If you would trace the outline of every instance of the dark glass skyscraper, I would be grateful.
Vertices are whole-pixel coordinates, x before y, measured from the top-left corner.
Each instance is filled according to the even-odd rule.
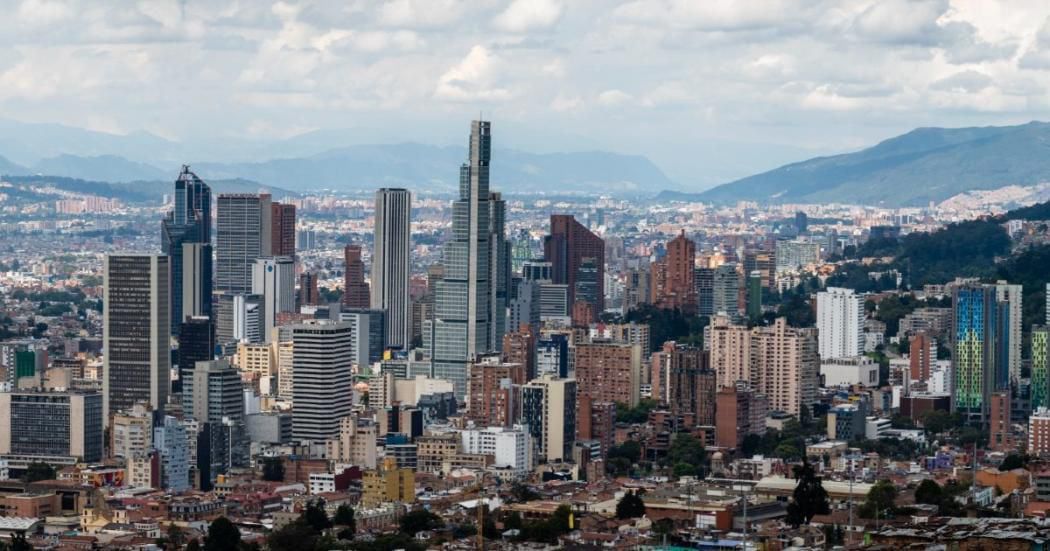
[[[604,284],[605,256],[604,241],[581,224],[572,215],[552,215],[550,220],[551,232],[544,240],[544,252],[545,260],[551,263],[554,284],[568,284],[569,300],[570,305],[581,299],[591,304],[596,315],[604,310]],[[584,280],[582,286],[577,284],[580,279]],[[582,296],[577,295],[582,292]]]
[[[211,275],[210,245],[211,233],[211,192],[209,186],[184,165],[175,183],[174,206],[162,222],[162,252],[170,258],[171,333],[176,334],[184,315],[210,315]],[[204,311],[183,313],[184,277],[184,244],[204,244],[208,245],[194,250],[209,257],[205,263],[198,259],[190,264],[195,268],[200,268],[200,277],[190,278],[195,285],[188,286],[192,292],[201,295],[193,303],[200,304]]]
[[[435,283],[435,312],[431,330],[425,329],[424,345],[430,350],[434,376],[454,382],[457,397],[462,398],[467,391],[468,363],[481,354],[500,351],[506,303],[506,284],[500,282],[509,277],[508,254],[503,225],[503,202],[499,195],[489,193],[489,168],[491,156],[491,124],[487,121],[472,121],[468,162],[460,167],[459,198],[453,204],[452,238],[443,246],[444,278]]]

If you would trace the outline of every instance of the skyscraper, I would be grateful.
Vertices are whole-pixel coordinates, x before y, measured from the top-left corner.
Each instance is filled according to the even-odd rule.
[[[170,329],[169,264],[167,255],[107,255],[104,261],[103,340],[103,410],[107,420],[110,413],[130,408],[135,402],[146,402],[156,409],[161,409],[166,402],[169,389],[171,355],[169,349]]]
[[[240,373],[225,360],[199,362],[195,367],[192,374],[183,384],[183,412],[202,425],[207,425],[207,430],[202,430],[198,435],[197,453],[202,487],[209,487],[217,475],[227,473],[231,467],[244,464],[247,458],[247,449],[244,431],[244,400]]]
[[[460,167],[459,198],[453,204],[452,238],[443,247],[444,277],[435,283],[435,314],[432,323],[432,339],[424,338],[424,343],[429,342],[434,376],[453,382],[457,397],[463,398],[467,390],[468,364],[484,353],[498,352],[501,346],[500,322],[491,318],[505,313],[495,311],[493,286],[494,264],[503,265],[507,261],[497,255],[506,254],[506,246],[492,247],[492,236],[502,236],[502,199],[489,193],[489,166],[491,155],[491,124],[487,121],[472,121],[468,162]],[[498,209],[494,225],[491,219],[493,209]]]
[[[864,298],[850,289],[830,287],[824,291],[817,293],[817,316],[816,325],[818,329],[819,350],[822,359],[842,358],[858,356],[863,353]]]
[[[187,317],[200,316],[208,316],[212,315],[213,267],[213,249],[210,243],[183,242],[181,258],[182,267],[181,274],[181,307],[177,313],[179,317],[178,324]],[[176,266],[172,263],[172,287],[174,291],[179,284],[177,280]],[[176,308],[179,297],[173,292],[172,297],[172,310]]]
[[[364,272],[364,264],[361,257],[361,249],[360,245],[349,244],[344,247],[344,291],[341,304],[349,308],[364,309],[370,307],[370,293],[369,284],[365,281]]]
[[[277,326],[277,314],[295,312],[294,260],[290,257],[281,257],[261,257],[256,259],[253,264],[252,275],[252,293],[262,297],[262,319],[261,326],[263,342],[270,342],[272,330]]]
[[[581,290],[576,283],[581,277],[581,269],[587,273],[582,274],[585,280],[593,280],[595,287],[591,296],[586,298],[593,303],[595,314],[604,311],[604,293],[605,249],[603,240],[594,234],[570,215],[552,215],[550,220],[551,232],[544,240],[544,252],[545,260],[552,263],[553,283],[568,285],[569,298],[568,303],[572,304],[578,300],[576,293]],[[592,277],[588,277],[591,270],[596,271]],[[589,258],[589,263],[583,261]]]
[[[694,282],[697,294],[698,315],[712,317],[716,312],[714,305],[714,278],[715,270],[710,268],[696,268],[694,274]]]
[[[338,437],[340,419],[350,414],[352,403],[353,326],[349,323],[316,321],[291,326],[292,340],[293,416],[292,433],[295,440],[323,443],[329,439]]]
[[[736,263],[726,263],[713,270],[712,278],[712,309],[714,314],[724,314],[735,320],[739,317],[739,283],[740,279]]]
[[[206,317],[188,317],[180,325],[179,335],[178,362],[179,379],[173,388],[181,392],[182,385],[192,374],[197,362],[213,360],[216,346],[215,327],[211,319]]]
[[[489,290],[490,294],[488,319],[490,320],[488,342],[495,346],[499,347],[506,329],[508,298],[508,293],[510,288],[511,272],[510,244],[505,235],[505,202],[497,191],[489,194],[489,219],[488,228],[490,249],[488,255],[490,261]]]
[[[218,198],[216,236],[215,290],[240,293],[250,293],[252,286],[252,266],[257,258],[265,256],[271,251],[272,225],[272,214],[270,196],[266,194],[220,194]]]
[[[372,264],[371,308],[386,311],[386,346],[404,348],[410,344],[410,303],[409,288],[410,266],[411,210],[411,195],[408,190],[396,188],[385,188],[377,190],[375,198],[375,225]]]
[[[999,345],[998,352],[999,356],[998,363],[1006,369],[1010,382],[1017,383],[1021,377],[1022,350],[1023,287],[1018,284],[1010,284],[1004,281],[1000,281],[995,285],[996,293],[996,299],[999,304],[999,313],[998,334]]]
[[[952,328],[950,333],[952,341],[953,392],[952,410],[961,413],[965,419],[983,424],[988,422],[991,395],[997,388],[997,378],[999,383],[1008,382],[1008,373],[997,374],[997,345],[996,338],[999,309],[997,304],[995,287],[986,285],[966,285],[954,288],[952,297],[953,311]]]
[[[210,254],[211,224],[211,194],[209,186],[199,178],[184,165],[175,183],[175,206],[162,221],[162,252],[170,257],[171,271],[170,282],[171,310],[170,332],[175,335],[184,315],[200,315],[209,313],[212,274]],[[207,245],[206,250],[199,248],[193,250],[198,256],[192,260],[188,271],[183,267],[184,245],[190,243]],[[186,288],[183,281],[186,273],[192,274],[195,284],[189,287],[196,295],[185,298]],[[183,313],[186,302],[199,305],[207,311]],[[205,252],[208,257],[205,262],[201,257]]]
[[[299,293],[298,298],[300,306],[309,305],[316,305],[320,304],[320,297],[318,287],[318,274],[311,272],[302,272],[299,278]]]
[[[761,317],[762,313],[762,273],[756,270],[749,273],[747,284],[747,289],[746,312],[749,319],[757,319]]]
[[[295,254],[296,216],[296,207],[292,204],[274,202],[270,205],[272,223],[271,227],[270,250],[264,252],[263,256],[285,256],[294,258]]]
[[[1031,407],[1033,411],[1050,407],[1050,329],[1046,326],[1033,326],[1031,334]]]

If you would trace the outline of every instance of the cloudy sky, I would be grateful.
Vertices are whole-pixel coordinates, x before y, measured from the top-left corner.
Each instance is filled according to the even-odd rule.
[[[702,187],[809,156],[858,148],[919,126],[1009,124],[1050,117],[1050,5],[1047,1],[967,0],[426,0],[287,2],[197,0],[125,2],[6,0],[0,31],[0,117],[27,122],[50,122],[116,133],[147,131],[173,140],[218,139],[276,140],[323,128],[347,143],[415,141],[443,144],[464,142],[468,119],[482,113],[493,120],[496,145],[539,151],[602,149],[648,156],[684,187]]]

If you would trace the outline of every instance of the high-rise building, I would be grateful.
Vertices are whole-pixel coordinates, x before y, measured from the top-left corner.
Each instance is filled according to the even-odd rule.
[[[798,233],[801,234],[808,232],[808,217],[806,213],[801,211],[797,211],[795,215],[795,227]]]
[[[537,341],[536,366],[536,377],[547,375],[564,378],[568,377],[569,365],[569,346],[568,337],[563,334],[552,334]]]
[[[296,205],[272,202],[270,206],[271,210],[271,226],[270,249],[260,256],[278,256],[295,257],[296,217]]]
[[[502,353],[501,358],[503,362],[521,364],[524,368],[526,381],[536,377],[536,356],[537,334],[528,324],[524,324],[515,331],[507,332],[503,338]]]
[[[607,401],[627,404],[631,407],[636,406],[640,398],[640,387],[642,375],[641,357],[643,348],[639,345],[601,342],[576,344],[575,350],[575,377],[580,393],[588,394],[595,401]]]
[[[583,298],[593,303],[595,313],[604,311],[604,292],[605,248],[603,240],[577,221],[570,215],[552,215],[550,221],[550,235],[546,236],[544,242],[544,258],[552,267],[552,279],[555,284],[568,284],[568,303],[572,304],[579,300],[576,293],[582,290],[588,295]],[[582,289],[577,283],[583,283]]]
[[[852,289],[829,287],[824,291],[817,293],[817,323],[820,355],[822,359],[854,357],[864,353],[863,330],[865,313],[863,296],[855,293]]]
[[[652,301],[656,306],[666,309],[678,309],[688,316],[697,312],[697,303],[695,279],[695,243],[685,236],[684,231],[666,244],[666,256],[652,263],[651,270]]]
[[[199,431],[197,443],[198,467],[202,487],[210,487],[218,475],[228,473],[231,467],[245,465],[248,452],[244,428],[244,397],[240,373],[226,360],[199,362],[195,367],[192,376],[183,382],[183,410],[185,415],[197,421],[205,430]]]
[[[526,425],[538,451],[538,457],[541,461],[550,462],[565,460],[572,457],[572,449],[575,442],[576,428],[576,405],[577,389],[575,380],[545,375],[525,384],[522,389],[522,422]]]
[[[173,389],[180,392],[184,381],[191,377],[197,362],[214,360],[216,342],[215,327],[209,317],[188,317],[180,325],[179,333],[178,364],[179,379],[173,385]]]
[[[820,259],[820,244],[815,242],[811,242],[799,240],[778,240],[776,243],[776,251],[775,256],[777,272],[794,271],[805,266],[818,263]]]
[[[712,317],[716,312],[715,308],[714,289],[715,270],[710,268],[696,268],[694,272],[694,284],[696,288],[697,298],[697,310],[699,316]]]
[[[341,311],[339,315],[339,321],[351,323],[353,333],[352,350],[353,363],[359,367],[366,367],[382,359],[385,345],[385,333],[386,325],[384,320],[386,311],[372,309],[354,309]]]
[[[740,277],[737,271],[737,263],[726,263],[714,269],[712,276],[712,313],[726,315],[735,320],[739,317],[740,312],[739,305],[739,299]]]
[[[501,322],[491,318],[495,315],[503,319],[506,312],[496,312],[493,301],[499,282],[491,279],[501,271],[492,267],[506,264],[506,258],[493,258],[493,253],[506,252],[506,247],[492,247],[492,236],[503,236],[503,229],[493,227],[493,221],[502,222],[502,214],[492,215],[493,208],[502,211],[501,200],[489,192],[489,168],[491,156],[491,127],[488,121],[473,121],[471,131],[468,162],[460,168],[459,198],[453,204],[452,238],[442,247],[444,275],[435,285],[435,312],[433,321],[426,324],[432,329],[424,329],[424,344],[429,345],[434,377],[452,381],[458,398],[467,393],[468,366],[471,361],[486,353],[498,352],[503,338],[499,330]]]
[[[361,246],[352,244],[344,247],[344,291],[341,303],[348,308],[365,309],[370,308],[370,290],[369,285],[365,280],[365,269],[361,254]]]
[[[522,267],[522,279],[528,281],[533,281],[550,282],[553,278],[553,268],[551,262],[535,260],[531,260],[524,263]]]
[[[293,412],[293,439],[321,443],[338,436],[340,419],[350,414],[352,403],[352,368],[353,362],[352,347],[353,329],[350,323],[315,321],[291,326],[293,362],[292,374]]]
[[[170,258],[170,274],[168,294],[171,298],[170,317],[170,334],[175,334],[184,315],[206,315],[210,312],[211,274],[210,244],[211,234],[211,192],[209,186],[199,178],[184,165],[175,183],[175,205],[162,222],[161,251]],[[184,245],[190,243],[206,245],[192,250],[193,257],[188,270],[184,266]],[[188,272],[192,277],[190,289],[194,292],[193,296],[186,297],[184,277]],[[198,305],[208,310],[183,312],[185,302]]]
[[[211,243],[195,243],[183,242],[182,247],[181,263],[181,295],[172,294],[172,309],[174,309],[181,299],[181,308],[176,313],[179,317],[179,323],[188,317],[212,315],[213,285],[213,249]],[[172,264],[172,285],[173,291],[180,283],[175,280],[178,267]]]
[[[996,298],[996,287],[987,285],[965,285],[952,288],[953,316],[951,335],[952,342],[953,392],[952,408],[966,419],[984,425],[988,422],[991,394],[1008,382],[1008,372],[997,373],[997,331],[1000,313]]]
[[[1022,285],[1008,283],[1000,280],[995,286],[996,292],[996,299],[999,305],[997,348],[999,356],[997,361],[1006,371],[1011,383],[1018,383],[1021,375],[1022,353],[1022,342],[1023,294]]]
[[[756,270],[749,273],[747,284],[747,291],[746,312],[749,319],[759,319],[762,315],[762,273]]]
[[[255,294],[233,293],[219,293],[216,297],[216,342],[224,347],[240,341],[254,342],[263,342],[263,296]]]
[[[505,363],[486,358],[482,361],[471,363],[468,396],[468,418],[480,427],[495,426],[510,427],[516,420],[521,405],[516,403],[517,389],[527,381],[524,365],[516,363]]]
[[[250,293],[252,286],[252,268],[257,258],[268,256],[272,248],[272,217],[271,200],[269,194],[220,194],[217,202],[216,251],[214,290],[238,293]]]
[[[650,278],[651,274],[649,267],[639,267],[630,269],[625,273],[623,304],[622,311],[625,315],[630,311],[637,308],[643,304],[648,304],[652,302]],[[694,275],[694,290],[696,288]]]
[[[509,303],[508,326],[512,328],[528,324],[535,331],[539,331],[541,320],[540,304],[541,300],[541,282],[523,279],[517,282],[517,290],[516,297]]]
[[[375,198],[375,221],[374,244],[372,259],[371,308],[386,311],[386,346],[405,349],[410,343],[410,298],[409,294],[411,219],[411,195],[408,190],[396,188],[384,188],[377,190]]]
[[[716,317],[705,331],[705,345],[709,351],[710,366],[717,372],[719,387],[736,386],[738,382],[748,383],[753,390],[767,397],[769,409],[799,415],[802,407],[808,407],[816,401],[820,370],[816,328],[790,328],[784,318],[779,318],[770,326],[751,328],[730,324],[726,318]]]
[[[930,378],[933,366],[937,358],[937,340],[925,333],[918,333],[911,338],[909,345],[910,378],[912,382],[925,382]]]
[[[11,467],[25,468],[29,463],[37,461],[49,463],[70,465],[80,462],[97,462],[103,459],[104,424],[102,396],[95,392],[81,392],[77,391],[59,392],[33,390],[19,391],[0,393],[0,455],[5,456]],[[168,321],[165,317],[164,326],[166,331]]]
[[[169,344],[171,332],[169,309],[169,267],[167,255],[106,255],[104,262],[103,338],[103,410],[107,420],[110,413],[129,408],[136,402],[147,402],[154,408],[161,408],[166,403],[169,390],[171,356]]]
[[[1046,408],[1038,408],[1033,413],[1029,420],[1028,427],[1028,441],[1027,452],[1037,457],[1045,456],[1050,453],[1050,409]]]
[[[1050,329],[1046,326],[1033,326],[1031,332],[1031,390],[1030,394],[1031,406],[1033,410],[1040,408],[1050,408]]]
[[[161,471],[159,482],[159,487],[169,491],[176,492],[184,491],[190,488],[189,474],[190,470],[189,442],[186,428],[181,421],[171,416],[164,416],[154,428],[154,446],[159,455]]]
[[[318,274],[311,272],[302,272],[299,277],[299,293],[298,297],[300,307],[306,305],[313,305],[315,306],[320,304],[320,298],[318,286]]]
[[[273,329],[277,326],[277,316],[281,313],[295,312],[295,290],[294,261],[291,257],[284,256],[280,257],[260,257],[254,261],[252,269],[252,293],[262,297],[261,308],[261,327],[262,333],[261,337],[263,342],[270,342]]]
[[[750,274],[756,271],[760,273],[761,283],[762,287],[766,289],[774,288],[776,283],[776,273],[775,254],[770,251],[748,249],[744,252],[743,261],[743,273]]]
[[[747,389],[746,385],[726,387],[719,390],[716,395],[717,407],[717,416],[715,442],[717,446],[735,449],[739,449],[743,444],[745,438],[751,434],[764,434],[765,426],[766,406],[764,396],[755,393]]]
[[[673,341],[667,341],[660,350],[651,355],[651,390],[653,399],[669,406],[675,416],[690,416],[695,426],[713,425],[715,420],[715,393],[717,389],[717,378],[715,372],[707,367],[707,354],[698,348],[681,345]]]
[[[507,310],[512,273],[511,269],[510,244],[505,235],[505,202],[499,192],[490,192],[489,197],[488,241],[489,245],[488,257],[489,261],[489,296],[488,304],[489,334],[488,341],[493,346],[499,346],[506,331]]]

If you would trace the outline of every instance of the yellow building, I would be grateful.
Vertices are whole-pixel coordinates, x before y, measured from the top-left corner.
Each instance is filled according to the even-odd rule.
[[[381,469],[365,471],[363,475],[363,493],[361,499],[362,505],[369,508],[375,507],[383,503],[395,502],[404,503],[411,503],[415,500],[414,483],[414,473],[412,469],[404,468],[397,468],[396,461],[393,457],[385,457]]]
[[[269,344],[255,343],[238,343],[234,364],[244,374],[253,374],[244,378],[256,380],[260,377],[276,374],[276,365],[273,348]]]

